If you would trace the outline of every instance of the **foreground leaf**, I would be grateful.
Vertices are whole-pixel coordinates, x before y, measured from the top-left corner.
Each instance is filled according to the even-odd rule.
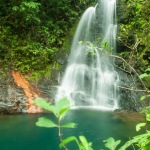
[[[60,100],[56,103],[55,107],[57,115],[61,117],[59,118],[62,119],[66,114],[69,110],[70,108],[70,103],[68,99],[66,98],[64,98]]]
[[[133,137],[134,138],[130,140],[125,143],[119,150],[125,150],[130,146],[134,144],[136,144],[138,147],[139,148],[142,150],[150,150],[145,147],[149,146],[150,142],[150,131],[147,131],[146,133],[138,135]]]
[[[150,71],[150,68],[147,68],[145,71],[148,72],[146,71]]]
[[[150,114],[148,113],[146,113],[146,120],[149,121],[150,121]]]
[[[81,142],[83,149],[84,150],[93,150],[92,147],[92,143],[90,142],[88,143],[87,139],[83,136],[79,136],[79,138]]]
[[[132,140],[131,140],[127,142],[120,148],[118,149],[120,150],[125,150],[134,143],[136,142]]]
[[[141,127],[143,127],[147,124],[145,123],[140,123],[136,125],[136,130],[137,132],[141,130]]]
[[[147,97],[145,96],[143,96],[139,99],[142,100],[143,100]]]
[[[114,138],[111,137],[109,138],[108,139],[103,141],[104,142],[106,142],[105,147],[106,147],[110,150],[115,150],[117,146],[121,143],[121,140],[115,141]]]
[[[34,104],[35,104],[39,106],[44,109],[54,113],[55,115],[55,110],[54,106],[50,103],[48,103],[45,99],[39,98],[38,98],[34,100]]]
[[[60,111],[62,112],[59,112],[59,117],[61,121],[66,115],[70,109],[70,106],[69,108],[65,108]]]
[[[145,74],[142,74],[139,76],[141,79],[147,77],[149,77],[150,75],[146,74],[148,73],[143,73]]]
[[[47,118],[43,117],[40,117],[38,120],[38,122],[36,122],[36,125],[40,127],[44,127],[49,128],[58,127],[58,125],[51,120]]]
[[[65,145],[73,141],[74,141],[78,144],[76,145],[79,145],[79,143],[76,137],[75,136],[71,136],[67,138],[62,141],[59,145],[60,149],[61,148]]]
[[[75,123],[68,123],[70,124],[65,124],[60,127],[64,128],[76,128],[77,124]]]

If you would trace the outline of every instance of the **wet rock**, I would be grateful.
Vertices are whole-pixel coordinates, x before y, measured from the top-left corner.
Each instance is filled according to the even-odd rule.
[[[124,67],[123,62],[123,61],[119,59],[115,59],[114,63],[116,67],[116,72],[118,73],[119,77],[119,93],[118,91],[119,103],[120,109],[115,111],[139,111],[144,107],[149,105],[149,100],[141,101],[140,98],[143,95],[145,95],[145,92],[139,91],[137,90],[142,90],[145,88],[144,87],[136,73],[128,68],[126,67],[124,70],[120,69]],[[25,94],[25,92],[22,87],[17,85],[14,81],[14,79],[10,72],[8,72],[6,76],[0,76],[0,114],[3,113],[7,114],[18,113],[26,113],[28,112],[27,107],[28,107],[27,98]],[[51,71],[51,75],[49,77],[45,77],[41,78],[38,82],[29,81],[31,86],[30,90],[34,91],[39,97],[45,98],[54,103],[54,98],[56,93],[57,87],[60,83],[61,78],[63,77],[64,69],[61,69],[66,67],[62,66],[62,68],[60,69],[53,69],[49,71]],[[34,99],[34,93],[32,93],[31,98]]]
[[[25,79],[24,77],[20,75],[22,79],[19,79],[19,77],[19,76],[14,79],[14,76],[12,76],[12,72],[5,72],[8,74],[5,76],[0,76],[0,114],[6,114],[25,113],[29,113],[29,108],[31,113],[31,111],[37,112],[36,108],[34,105],[33,107],[30,105],[33,105],[33,100],[38,97],[46,98],[52,102],[53,102],[53,98],[56,92],[56,88],[60,81],[59,71],[54,69],[51,72],[51,76],[42,78],[37,82],[29,81],[25,81]],[[19,83],[19,80],[22,82],[26,82],[24,83]]]
[[[120,102],[119,100],[119,105],[121,108],[121,109],[129,111],[136,111],[138,112],[142,110],[142,108],[149,105],[149,100],[142,101],[140,100],[141,96],[145,95],[146,93],[144,92],[145,88],[144,84],[143,83],[136,72],[126,64],[125,66],[125,62],[122,61],[124,60],[118,59],[120,60],[116,59],[115,63],[117,74],[118,72],[119,78],[119,85],[118,83],[119,89],[119,96]]]
[[[23,90],[15,85],[12,77],[11,74],[8,74],[8,75],[4,77],[2,75],[0,78],[0,90],[1,88],[0,93],[0,113],[10,114],[15,113],[20,113],[24,111],[25,113],[26,109],[26,104],[25,102],[26,98],[24,94]]]

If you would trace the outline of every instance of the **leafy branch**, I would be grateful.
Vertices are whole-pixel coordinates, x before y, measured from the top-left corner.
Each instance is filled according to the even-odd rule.
[[[87,139],[83,136],[79,136],[79,139],[74,136],[67,137],[66,139],[63,139],[61,129],[64,128],[74,128],[78,125],[76,123],[72,123],[62,124],[62,121],[67,114],[70,109],[70,103],[68,99],[66,98],[64,98],[60,100],[54,105],[53,105],[45,100],[46,99],[39,98],[34,101],[35,104],[48,111],[54,115],[57,120],[57,122],[53,121],[52,117],[51,119],[44,117],[40,117],[36,123],[36,125],[40,127],[51,128],[58,128],[58,135],[60,140],[60,144],[59,147],[61,148],[65,148],[63,149],[67,150],[69,149],[65,146],[69,143],[75,141],[79,149],[80,150],[93,150],[92,147],[92,143],[90,142],[88,143]]]
[[[49,103],[43,99],[39,98],[35,100],[34,103],[39,106],[48,111],[49,111],[54,114],[55,118],[56,117],[58,121],[57,123],[55,122],[51,119],[49,119],[45,117],[40,117],[36,123],[37,126],[41,127],[52,128],[56,127],[58,128],[58,132],[59,138],[61,143],[63,143],[63,137],[62,139],[61,128],[75,128],[76,126],[76,124],[75,123],[63,124],[62,126],[61,122],[63,119],[65,115],[66,115],[70,108],[70,104],[68,100],[65,98],[57,102],[55,106]],[[66,150],[68,150],[66,146],[63,144],[62,145],[62,147]]]
[[[122,67],[124,68],[118,67],[115,63],[115,67],[119,68],[120,69],[125,72],[129,73],[130,75],[133,71],[137,77],[138,77],[144,88],[144,90],[138,90],[137,88],[133,89],[135,88],[128,88],[120,86],[118,87],[130,90],[147,92],[149,93],[150,92],[146,87],[142,79],[135,69],[123,58],[119,56],[115,55],[110,55],[110,57],[113,57],[121,60],[122,61],[124,66]],[[128,71],[125,69],[128,68]]]

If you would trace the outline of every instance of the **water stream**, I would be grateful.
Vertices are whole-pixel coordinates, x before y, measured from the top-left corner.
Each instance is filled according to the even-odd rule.
[[[71,48],[70,54],[67,67],[63,78],[61,84],[58,89],[55,99],[57,101],[64,97],[68,97],[70,101],[72,106],[97,106],[108,109],[114,109],[118,108],[118,94],[117,83],[119,82],[119,78],[114,68],[113,64],[113,60],[109,56],[110,53],[114,53],[116,48],[116,30],[117,26],[115,21],[116,19],[116,0],[99,0],[95,7],[90,7],[86,10],[82,16],[75,33]]]

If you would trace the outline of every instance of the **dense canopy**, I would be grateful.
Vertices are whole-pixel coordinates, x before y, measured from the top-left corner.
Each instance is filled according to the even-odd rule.
[[[55,62],[56,53],[62,49],[66,42],[66,40],[70,35],[71,28],[73,27],[80,17],[82,13],[88,6],[97,4],[95,0],[29,0],[5,0],[0,3],[0,64],[1,68],[17,70],[23,73],[27,73],[31,72],[44,70],[48,68],[52,64]],[[150,4],[149,0],[117,0],[118,34],[117,38],[120,51],[122,52],[121,54],[125,59],[130,55],[128,62],[139,71],[143,71],[149,67],[150,59],[149,55],[150,43],[149,45],[150,33]]]

